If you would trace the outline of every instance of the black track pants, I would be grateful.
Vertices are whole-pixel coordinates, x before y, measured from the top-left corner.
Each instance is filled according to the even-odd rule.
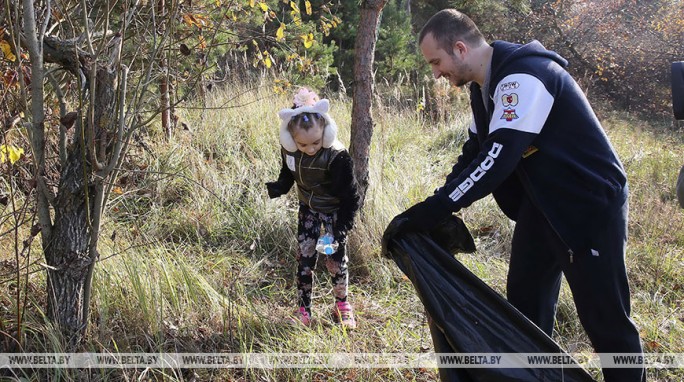
[[[575,250],[571,263],[567,246],[559,238],[540,211],[528,201],[520,209],[513,237],[511,258],[507,284],[507,298],[512,304],[550,336],[553,330],[556,307],[563,273],[570,287],[580,320],[597,353],[643,353],[637,329],[630,317],[630,295],[624,259],[627,234],[627,223],[628,205],[617,206],[611,213],[610,222],[597,233],[590,248],[580,251]],[[645,380],[644,368],[603,368],[603,373],[607,382],[637,382]]]

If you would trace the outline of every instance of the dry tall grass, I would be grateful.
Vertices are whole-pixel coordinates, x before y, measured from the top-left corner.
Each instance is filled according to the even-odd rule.
[[[181,116],[191,130],[178,130],[170,143],[150,130],[144,139],[154,153],[135,147],[120,180],[120,191],[110,200],[100,246],[101,259],[95,270],[91,320],[84,352],[203,352],[356,353],[427,352],[432,346],[422,307],[410,283],[391,262],[379,256],[381,234],[392,217],[428,195],[441,184],[460,151],[469,118],[466,105],[453,112],[445,123],[432,124],[413,110],[400,109],[389,102],[375,110],[376,125],[371,156],[371,185],[363,217],[351,235],[351,300],[357,311],[359,328],[348,333],[333,324],[328,315],[333,302],[331,286],[323,266],[317,272],[313,311],[316,321],[312,328],[293,327],[285,322],[295,306],[294,270],[296,199],[292,192],[282,199],[268,200],[263,183],[276,178],[279,168],[276,111],[290,103],[287,97],[273,95],[266,84],[256,90],[240,89],[212,93],[208,108],[180,109]],[[607,114],[604,126],[628,169],[631,189],[630,241],[627,256],[633,299],[633,315],[649,352],[684,353],[684,219],[672,189],[684,152],[679,134],[652,123]],[[29,380],[187,380],[294,381],[304,380],[431,381],[438,378],[433,369],[268,369],[126,370],[106,369],[93,371],[26,371],[19,374]],[[462,211],[462,216],[476,237],[478,252],[457,257],[483,280],[503,294],[512,226],[489,197]],[[29,305],[24,319],[26,352],[60,352],[61,340],[45,319],[44,273],[39,271],[29,274]],[[564,285],[560,298],[556,340],[570,352],[592,352],[574,311],[570,290]],[[15,324],[16,284],[6,273],[1,281],[10,288],[0,288],[5,328]],[[332,116],[337,120],[342,142],[349,143],[350,100],[332,97]],[[684,377],[682,369],[649,370],[649,381],[681,381]],[[8,241],[4,241],[3,273],[16,267]]]

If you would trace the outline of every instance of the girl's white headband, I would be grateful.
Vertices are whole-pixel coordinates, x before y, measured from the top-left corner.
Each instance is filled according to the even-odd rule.
[[[297,152],[297,146],[291,134],[287,128],[290,121],[293,117],[302,113],[319,113],[326,121],[326,125],[324,129],[323,140],[323,148],[330,148],[336,139],[337,131],[337,127],[335,122],[328,114],[330,104],[328,99],[321,99],[313,105],[300,107],[294,109],[286,108],[279,111],[278,114],[281,120],[280,135],[280,143],[286,151],[293,152]]]

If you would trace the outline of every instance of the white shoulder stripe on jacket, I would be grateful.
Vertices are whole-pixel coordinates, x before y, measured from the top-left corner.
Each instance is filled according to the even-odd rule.
[[[494,110],[489,128],[489,135],[500,129],[511,129],[536,134],[540,133],[553,106],[554,98],[539,79],[529,74],[516,73],[506,76],[497,84],[494,94]]]

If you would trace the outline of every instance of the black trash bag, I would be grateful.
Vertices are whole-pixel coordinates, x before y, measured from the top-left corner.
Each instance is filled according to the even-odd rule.
[[[453,216],[430,233],[406,232],[389,226],[384,239],[387,252],[413,284],[428,314],[428,322],[436,353],[550,353],[570,357],[554,341],[497,293],[455,259],[451,253],[462,252],[473,252],[475,248],[472,236],[460,218]],[[445,364],[439,370],[440,379],[444,382],[564,381],[568,382],[595,381],[587,371],[574,365],[556,368],[454,368]]]

